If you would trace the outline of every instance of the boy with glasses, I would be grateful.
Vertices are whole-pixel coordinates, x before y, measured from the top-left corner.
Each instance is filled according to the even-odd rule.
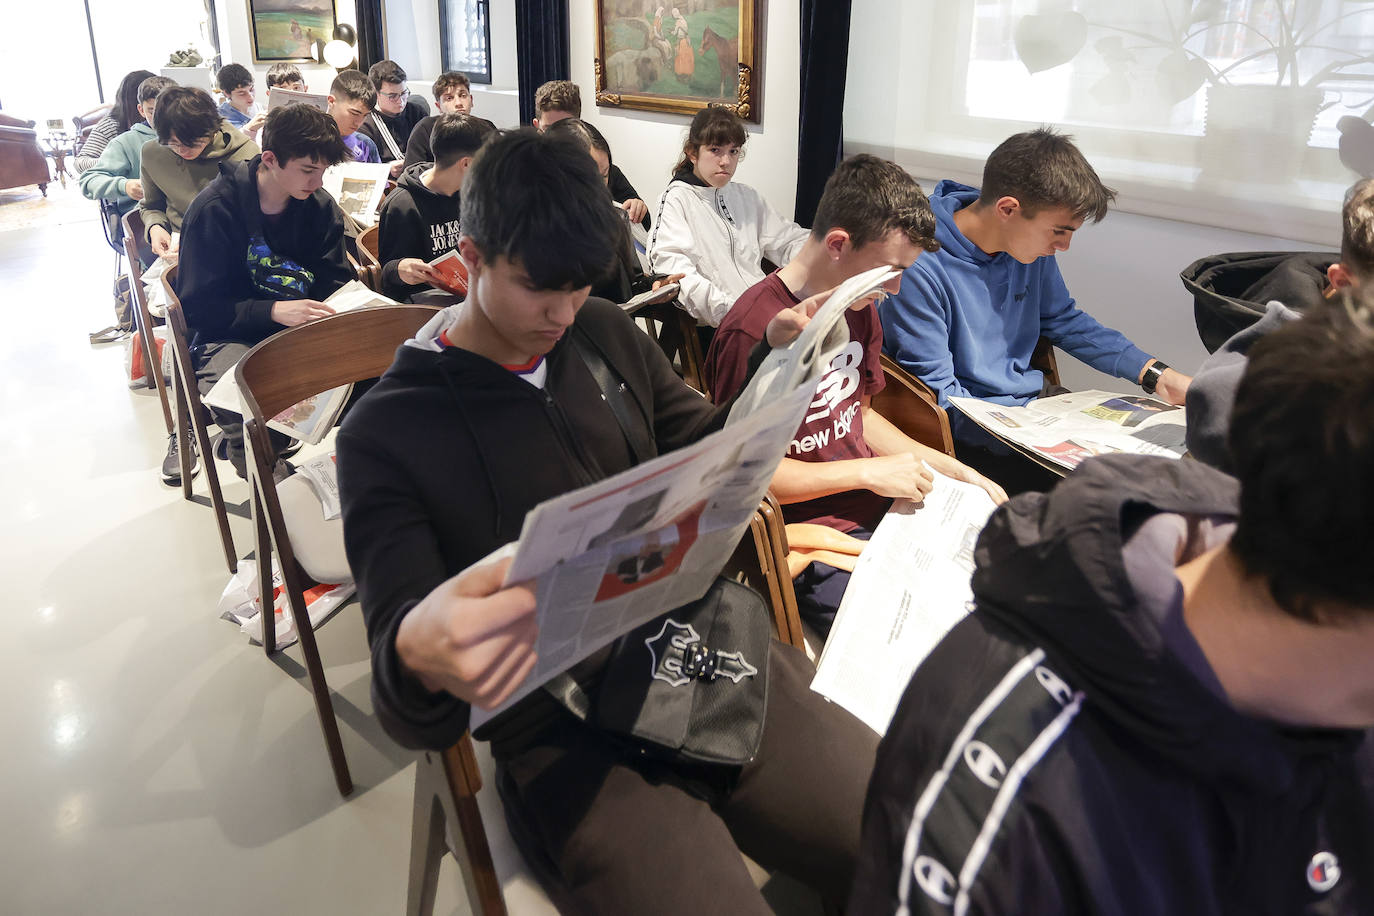
[[[373,65],[367,73],[377,91],[377,106],[359,129],[376,145],[381,161],[392,163],[391,176],[396,178],[404,167],[407,142],[416,125],[430,113],[429,104],[421,97],[412,97],[406,85],[407,74],[395,61],[383,60]]]

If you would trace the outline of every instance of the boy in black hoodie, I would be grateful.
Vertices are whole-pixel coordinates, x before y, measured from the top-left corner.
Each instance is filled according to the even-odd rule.
[[[1346,302],[1324,304],[1254,343],[1231,417],[1229,443],[1236,479],[1197,462],[1121,455],[1090,459],[1050,493],[1020,495],[994,513],[976,546],[975,611],[951,631],[915,673],[883,741],[865,809],[863,859],[848,913],[1137,915],[1374,914],[1374,563],[1374,310]]]
[[[292,105],[270,111],[263,130],[263,152],[248,162],[228,166],[191,204],[182,227],[181,262],[175,285],[190,332],[200,390],[205,394],[255,344],[285,327],[302,324],[334,312],[323,301],[354,277],[344,250],[344,217],[334,200],[321,188],[324,169],[342,161],[348,154],[332,117],[310,106]],[[230,461],[241,476],[247,476],[240,415],[214,409],[214,420],[222,429]],[[272,433],[279,450],[290,440]]]
[[[382,263],[382,293],[401,302],[430,288],[438,278],[427,262],[458,247],[462,183],[475,154],[495,129],[485,120],[462,114],[444,114],[436,121],[430,138],[435,158],[434,163],[418,163],[402,173],[397,186],[385,199],[379,218],[379,258]]]
[[[592,282],[609,267],[621,225],[586,149],[568,139],[521,130],[491,140],[475,158],[464,199],[459,249],[470,267],[470,291],[464,303],[447,308],[401,348],[382,381],[360,400],[338,434],[337,453],[346,550],[359,590],[372,651],[374,708],[389,734],[408,747],[444,748],[459,740],[468,726],[470,705],[496,707],[531,672],[537,628],[534,597],[527,586],[500,587],[508,563],[478,565],[493,549],[518,538],[525,514],[542,501],[626,469],[637,461],[628,443],[641,438],[649,452],[667,453],[722,427],[729,407],[714,408],[677,377],[661,351],[616,305],[587,296]],[[522,826],[515,838],[533,867],[548,866],[549,890],[562,913],[770,913],[738,851],[814,884],[837,903],[847,891],[857,855],[858,813],[877,736],[851,716],[807,688],[814,670],[802,653],[774,641],[768,664],[766,724],[756,757],[741,768],[649,759],[567,712],[545,691],[536,691],[476,730],[476,738],[490,742],[507,811]],[[620,381],[628,408],[621,428],[582,354],[593,346]],[[777,315],[765,334],[771,346],[791,342],[822,296]],[[568,672],[595,693],[608,652],[603,649]]]

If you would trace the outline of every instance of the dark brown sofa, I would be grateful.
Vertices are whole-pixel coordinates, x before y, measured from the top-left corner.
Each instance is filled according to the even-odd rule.
[[[39,142],[37,133],[33,128],[34,120],[23,121],[0,112],[0,190],[37,184],[45,197],[46,187],[51,178],[47,159]]]

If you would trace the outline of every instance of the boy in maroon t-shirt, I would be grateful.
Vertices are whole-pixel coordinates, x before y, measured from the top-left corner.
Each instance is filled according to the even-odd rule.
[[[928,468],[984,487],[999,503],[1007,498],[1000,486],[950,457],[910,439],[871,408],[871,399],[885,384],[880,362],[882,328],[871,300],[846,313],[850,342],[825,372],[809,410],[770,487],[783,506],[786,522],[818,524],[865,541],[896,497],[921,499],[933,485]],[[745,292],[722,320],[708,353],[705,368],[707,385],[718,403],[730,399],[746,380],[748,354],[776,313],[878,265],[905,270],[922,251],[936,251],[934,215],[919,185],[896,164],[863,153],[843,162],[827,182],[811,233],[798,257]],[[849,578],[849,571],[814,560],[794,581],[800,613],[823,635],[827,635]],[[891,282],[891,293],[901,284],[899,276]]]

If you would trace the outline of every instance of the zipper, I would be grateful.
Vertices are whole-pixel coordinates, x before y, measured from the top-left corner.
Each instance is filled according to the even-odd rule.
[[[742,280],[747,280],[739,264],[739,260],[735,251],[735,242],[733,232],[733,228],[728,209],[725,205],[721,195],[721,189],[715,189],[714,194],[718,212],[721,216],[726,228],[728,241],[728,249],[731,262]]]

